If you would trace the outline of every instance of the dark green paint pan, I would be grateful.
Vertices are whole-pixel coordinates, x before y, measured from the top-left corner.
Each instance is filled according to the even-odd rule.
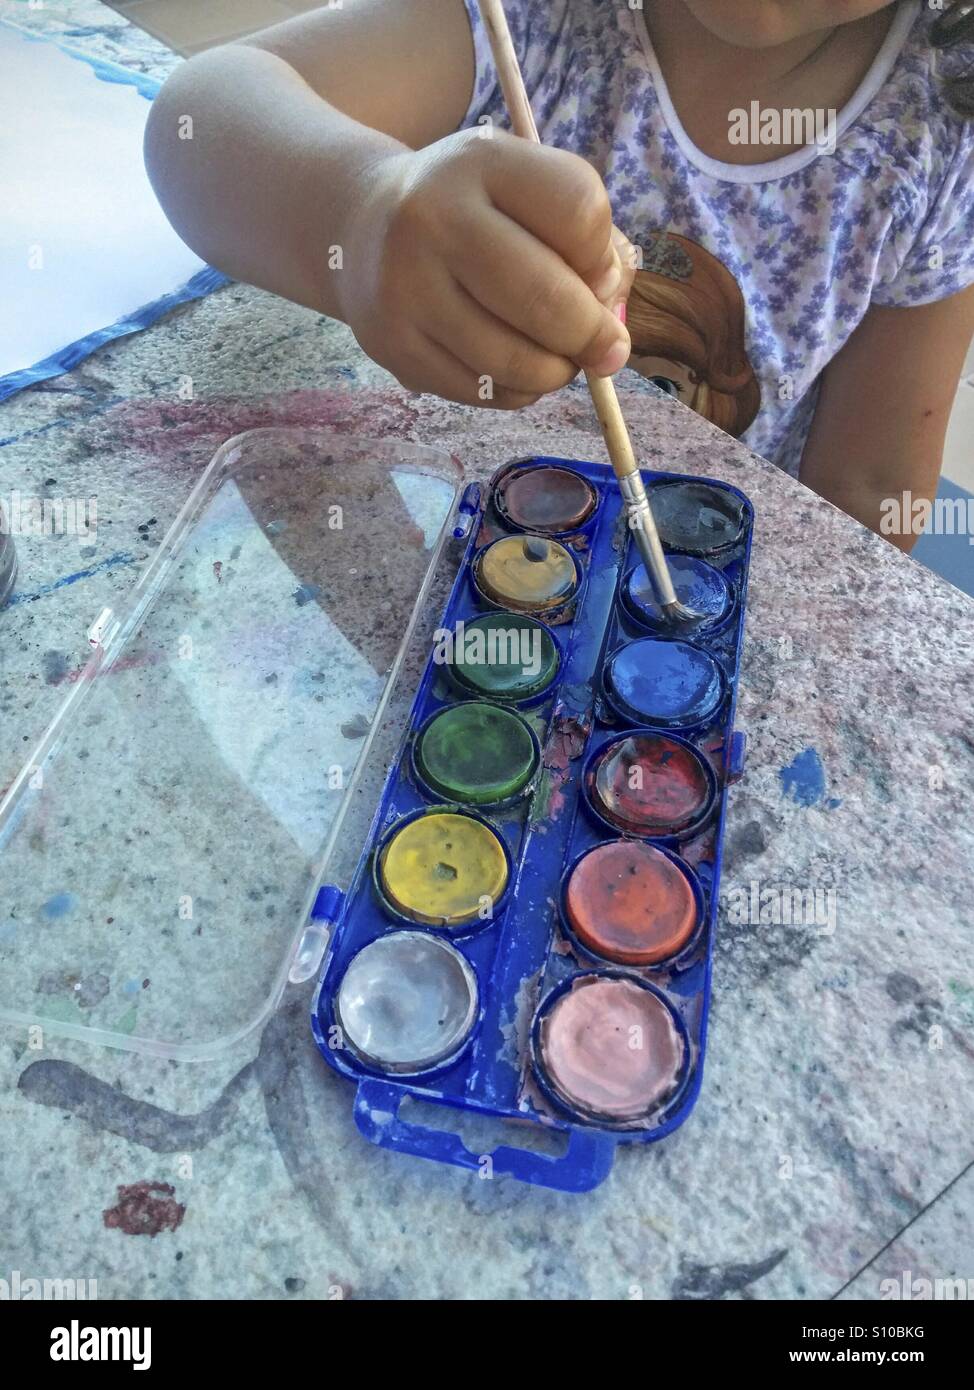
[[[544,691],[555,678],[559,662],[558,651],[553,637],[544,625],[529,616],[508,612],[500,612],[484,616],[464,625],[462,634],[457,634],[451,668],[456,681],[471,693],[495,700],[521,701],[530,699]]]
[[[528,786],[538,767],[539,751],[537,741],[525,721],[512,711],[488,703],[470,702],[449,707],[434,715],[417,737],[414,752],[414,766],[419,777],[438,795],[451,802],[480,806],[497,804],[515,798]]]

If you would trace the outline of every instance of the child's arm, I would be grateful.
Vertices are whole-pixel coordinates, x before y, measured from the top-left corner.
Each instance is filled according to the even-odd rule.
[[[608,197],[594,169],[572,153],[535,147],[502,132],[454,132],[467,109],[474,81],[473,44],[462,0],[345,0],[340,8],[319,10],[236,44],[201,54],[177,69],[153,104],[146,136],[146,163],[158,195],[175,228],[201,256],[233,275],[345,320],[367,352],[408,386],[472,404],[518,407],[572,380],[580,365],[608,375],[626,363],[629,338],[614,311],[627,294],[628,279],[615,248]]]
[[[909,308],[873,306],[839,354],[828,364],[801,465],[800,480],[878,533],[883,500],[911,492],[915,498],[935,498],[941,469],[944,439],[966,353],[974,332],[974,291],[974,286],[944,300]],[[918,537],[911,533],[887,537],[900,548],[909,552]]]

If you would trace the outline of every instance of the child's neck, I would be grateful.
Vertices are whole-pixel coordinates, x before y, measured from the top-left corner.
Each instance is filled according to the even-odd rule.
[[[888,32],[896,9],[893,4],[863,19],[799,37],[774,47],[755,49],[729,45],[696,20],[682,0],[650,0],[643,13],[673,104],[691,140],[708,157],[732,164],[768,163],[802,146],[732,143],[730,113],[735,108],[749,109],[755,99],[763,110],[799,109],[840,110],[854,94],[876,56]]]

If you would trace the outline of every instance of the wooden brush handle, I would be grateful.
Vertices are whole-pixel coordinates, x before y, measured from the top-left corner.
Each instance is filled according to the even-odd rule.
[[[619,482],[633,528],[634,537],[648,574],[652,578],[660,604],[675,610],[679,607],[649,502],[612,379],[586,372],[586,378],[614,473]],[[514,133],[535,143],[541,143],[501,0],[478,0]]]
[[[488,36],[513,132],[517,135],[537,143],[541,142],[526,90],[504,10],[502,0],[479,0],[479,7]]]
[[[488,36],[495,64],[514,133],[535,143],[541,143],[501,0],[479,0],[480,11]],[[615,475],[621,479],[639,471],[612,379],[599,377],[586,372],[586,378]]]
[[[599,377],[587,372],[586,379],[615,476],[620,480],[638,473],[638,465],[613,382],[611,377]]]

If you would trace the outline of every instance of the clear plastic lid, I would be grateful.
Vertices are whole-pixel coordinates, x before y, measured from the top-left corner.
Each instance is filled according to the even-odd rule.
[[[221,446],[121,611],[104,610],[89,633],[94,654],[0,806],[0,1020],[164,1056],[203,1057],[247,1034],[268,1016],[301,955],[297,978],[313,973],[323,947],[300,943],[319,884],[328,876],[330,859],[452,518],[462,478],[459,465],[436,451],[390,441],[360,441],[315,431],[271,429],[247,432]]]

